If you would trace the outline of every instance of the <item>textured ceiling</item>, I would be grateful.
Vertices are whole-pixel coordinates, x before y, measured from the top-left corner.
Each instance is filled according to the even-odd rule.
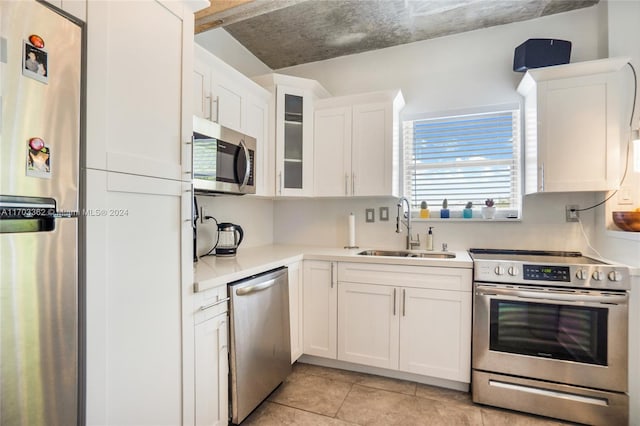
[[[277,69],[412,42],[545,16],[591,6],[600,0],[342,0],[299,0],[292,5],[222,26],[235,38],[250,51],[272,69]]]

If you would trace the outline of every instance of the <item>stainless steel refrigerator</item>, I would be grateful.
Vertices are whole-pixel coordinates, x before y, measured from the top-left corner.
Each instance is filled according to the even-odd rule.
[[[80,187],[79,166],[83,123],[83,23],[66,16],[59,10],[36,1],[0,1],[0,91],[1,101],[0,184],[0,425],[74,425],[82,422],[82,368],[80,320],[82,292],[79,282],[80,273],[78,216]]]

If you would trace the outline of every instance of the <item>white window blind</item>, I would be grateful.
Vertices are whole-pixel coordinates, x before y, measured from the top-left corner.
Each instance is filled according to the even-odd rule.
[[[403,125],[404,149],[405,195],[418,209],[422,201],[426,201],[435,217],[445,197],[452,212],[463,209],[469,200],[478,210],[487,198],[492,198],[503,216],[519,217],[521,202],[520,179],[520,165],[519,110],[508,110],[498,112],[471,114],[405,121]]]

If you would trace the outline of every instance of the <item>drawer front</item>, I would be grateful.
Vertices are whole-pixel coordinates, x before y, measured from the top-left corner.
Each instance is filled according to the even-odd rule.
[[[223,285],[196,294],[194,300],[194,318],[195,324],[208,320],[219,314],[227,312],[228,308],[227,294],[227,285]]]
[[[472,269],[396,265],[340,262],[338,268],[338,281],[386,285],[433,289],[460,291],[471,292],[472,286]]]

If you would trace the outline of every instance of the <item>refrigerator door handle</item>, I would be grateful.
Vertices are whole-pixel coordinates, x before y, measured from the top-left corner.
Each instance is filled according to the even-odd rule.
[[[57,204],[55,199],[43,197],[9,196],[2,195],[0,198],[0,233],[43,232],[53,231],[55,228],[55,219],[62,218],[72,218],[77,216],[77,212],[58,212],[56,208]]]

